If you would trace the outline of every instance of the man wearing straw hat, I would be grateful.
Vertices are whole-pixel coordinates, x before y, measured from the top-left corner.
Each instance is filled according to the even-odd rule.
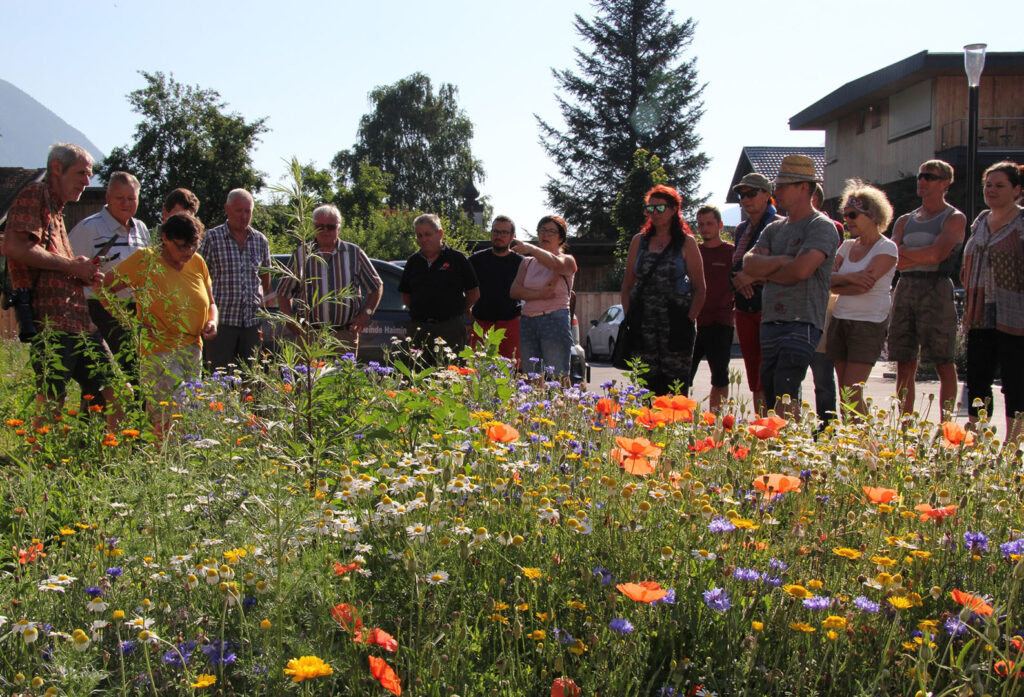
[[[774,183],[774,194],[780,209],[787,210],[787,218],[766,226],[755,247],[744,256],[744,271],[752,276],[766,279],[762,305],[761,345],[762,351],[761,375],[767,407],[782,408],[775,402],[787,395],[792,397],[792,415],[799,416],[800,387],[823,331],[829,295],[830,276],[838,244],[835,226],[828,217],[814,209],[811,202],[816,183],[820,181],[811,158],[801,155],[788,155],[783,160]]]

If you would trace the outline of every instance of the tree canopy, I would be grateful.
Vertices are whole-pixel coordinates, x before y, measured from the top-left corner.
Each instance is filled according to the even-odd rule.
[[[588,49],[576,48],[576,71],[552,69],[561,94],[557,98],[566,129],[560,130],[537,116],[542,144],[559,169],[560,177],[550,177],[545,187],[548,203],[579,229],[579,235],[608,239],[616,235],[611,209],[633,164],[634,153],[641,148],[658,157],[671,185],[678,189],[688,209],[700,203],[696,194],[700,176],[707,163],[696,129],[703,112],[702,85],[698,83],[695,60],[682,60],[682,54],[692,41],[695,24],[691,18],[679,23],[662,0],[596,0],[597,16],[590,21],[576,14],[575,27]]]
[[[388,206],[393,209],[418,210],[454,216],[460,212],[462,189],[471,178],[481,182],[485,175],[481,162],[473,156],[470,143],[473,135],[473,124],[457,103],[457,88],[449,83],[442,83],[435,93],[429,76],[417,72],[392,84],[375,88],[368,96],[373,110],[361,117],[356,142],[351,149],[339,151],[332,163],[347,189],[362,177],[361,168],[367,164],[377,168],[390,177],[386,187]]]
[[[177,187],[185,187],[194,192],[201,202],[200,217],[212,216],[211,221],[220,219],[219,211],[231,189],[243,187],[253,193],[264,186],[264,175],[253,167],[252,152],[261,134],[267,131],[266,117],[247,122],[239,113],[225,113],[226,106],[217,91],[183,84],[160,72],[151,73],[140,71],[147,83],[145,87],[132,91],[127,97],[134,111],[143,117],[136,126],[133,144],[114,148],[96,170],[100,178],[106,182],[113,172],[121,170],[134,174],[141,182],[139,218],[151,223],[159,222],[162,202],[169,191]]]

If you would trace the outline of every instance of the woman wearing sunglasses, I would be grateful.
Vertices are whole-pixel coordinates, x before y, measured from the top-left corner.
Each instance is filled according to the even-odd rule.
[[[688,391],[695,332],[695,321],[704,303],[705,283],[700,252],[689,228],[681,216],[681,197],[674,188],[660,185],[651,189],[645,196],[647,219],[641,231],[633,238],[629,249],[621,292],[622,307],[640,325],[637,357],[648,367],[643,377],[649,390],[656,395],[669,394],[672,384],[681,383],[683,395]]]
[[[1005,404],[1007,444],[1022,433],[1017,415],[1024,410],[1024,335],[1024,210],[1015,202],[1022,192],[1022,174],[1017,163],[1001,162],[990,166],[984,173],[984,199],[989,208],[981,213],[973,223],[970,237],[965,247],[961,275],[966,297],[962,325],[967,337],[967,374],[968,410],[972,423],[978,419],[978,408],[973,403],[979,399],[991,411],[993,382],[997,365],[1000,371]]]
[[[832,292],[838,295],[826,339],[826,353],[834,363],[840,390],[849,390],[857,400],[857,413],[866,414],[862,384],[867,381],[873,366],[880,356],[886,338],[891,301],[890,291],[898,256],[897,244],[882,235],[893,218],[893,208],[883,192],[858,180],[849,180],[841,196],[843,216],[846,228],[851,238],[842,243],[837,252],[830,284]]]

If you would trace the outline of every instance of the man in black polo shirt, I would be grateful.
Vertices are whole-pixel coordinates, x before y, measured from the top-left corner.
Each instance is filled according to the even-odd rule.
[[[491,237],[492,247],[475,252],[469,259],[480,283],[480,299],[472,308],[473,317],[484,332],[494,329],[502,329],[506,332],[499,346],[499,354],[511,360],[518,369],[520,301],[510,297],[510,290],[523,257],[511,251],[510,242],[515,239],[515,224],[509,216],[499,215],[492,221]],[[474,333],[470,338],[472,345],[476,345],[478,338]]]
[[[444,245],[440,219],[434,214],[422,214],[414,220],[414,228],[419,251],[407,260],[399,286],[405,304],[409,309],[411,321],[407,332],[415,349],[422,349],[424,362],[437,365],[443,360],[442,352],[435,352],[435,339],[442,339],[453,352],[458,353],[466,345],[466,331],[463,318],[480,297],[477,279],[472,267],[464,255]]]

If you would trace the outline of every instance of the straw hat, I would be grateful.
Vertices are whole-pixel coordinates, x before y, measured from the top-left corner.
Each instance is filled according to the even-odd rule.
[[[784,157],[780,166],[779,172],[774,181],[775,185],[805,182],[818,182],[823,181],[817,175],[814,162],[810,157],[804,155],[792,154]]]

